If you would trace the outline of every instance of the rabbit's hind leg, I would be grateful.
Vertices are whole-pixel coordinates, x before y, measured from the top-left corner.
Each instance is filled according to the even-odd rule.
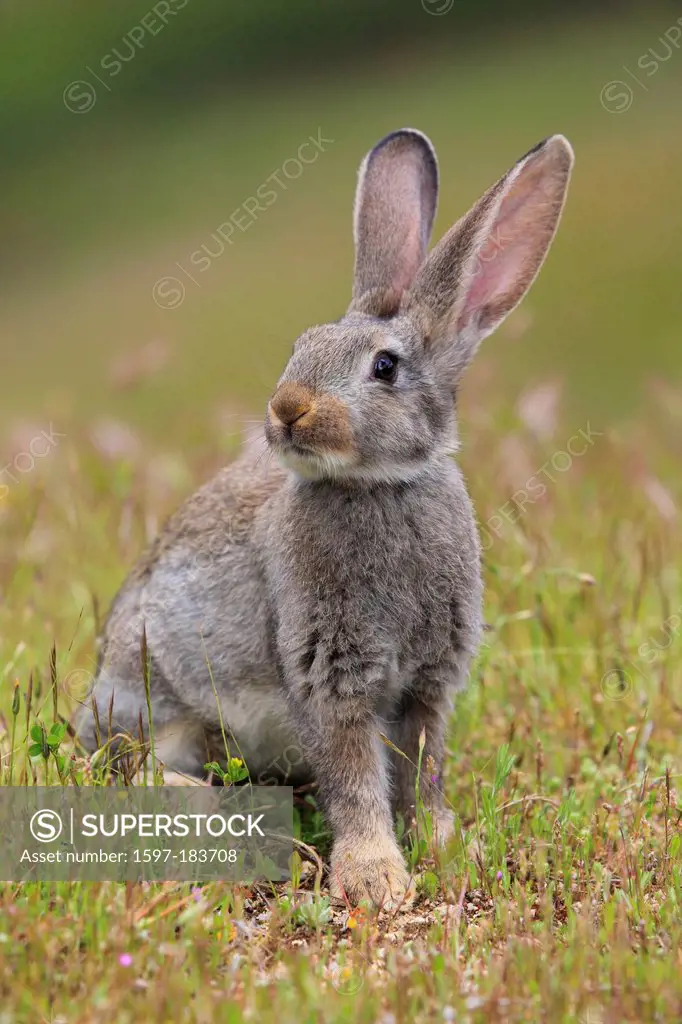
[[[163,784],[167,786],[186,786],[209,785],[204,766],[208,761],[205,732],[199,723],[188,717],[179,717],[163,726],[154,739],[154,752],[156,762],[161,764],[163,773]]]
[[[101,767],[106,762],[112,770],[126,772],[127,767],[133,779],[139,783],[145,775],[151,784],[151,765],[161,765],[166,785],[197,785],[207,776],[204,767],[208,760],[207,743],[203,727],[193,714],[175,698],[167,687],[160,688],[154,674],[152,680],[152,720],[150,725],[143,685],[139,683],[132,685],[108,670],[101,669],[92,689],[74,721],[80,744],[90,753],[105,751],[104,755],[97,758]]]

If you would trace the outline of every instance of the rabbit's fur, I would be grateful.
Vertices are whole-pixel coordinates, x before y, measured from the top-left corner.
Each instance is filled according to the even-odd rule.
[[[430,142],[419,131],[405,130],[388,135],[369,153],[360,170],[355,210],[356,269],[351,308],[342,320],[309,330],[300,337],[268,407],[264,433],[275,461],[249,451],[191,497],[175,515],[116,597],[105,629],[98,676],[79,720],[80,738],[93,751],[111,736],[148,730],[141,655],[142,631],[146,632],[155,752],[168,771],[201,778],[206,761],[225,759],[224,732],[231,755],[244,757],[254,781],[316,782],[334,835],[330,883],[335,894],[393,903],[410,896],[408,875],[393,832],[393,811],[414,815],[415,771],[423,738],[421,791],[442,838],[452,826],[439,784],[452,697],[464,683],[480,637],[482,589],[474,514],[460,471],[450,456],[457,446],[454,406],[456,386],[479,344],[521,300],[539,270],[558,225],[572,165],[572,151],[563,136],[553,136],[526,155],[426,254],[437,197],[437,163]],[[377,379],[380,353],[391,354],[396,378]]]

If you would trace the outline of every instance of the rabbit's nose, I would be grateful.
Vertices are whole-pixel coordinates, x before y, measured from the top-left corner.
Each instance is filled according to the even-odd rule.
[[[293,384],[283,384],[276,392],[270,402],[269,408],[271,416],[286,426],[291,426],[310,412],[313,404],[312,395],[309,390],[301,385]]]

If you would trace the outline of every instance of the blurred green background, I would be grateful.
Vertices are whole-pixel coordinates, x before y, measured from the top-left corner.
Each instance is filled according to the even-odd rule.
[[[352,264],[351,209],[357,165],[368,148],[386,132],[408,124],[429,133],[440,155],[442,190],[435,235],[439,235],[500,175],[538,140],[559,130],[572,141],[577,159],[572,191],[554,250],[529,299],[497,337],[486,342],[465,394],[469,404],[492,402],[491,376],[501,382],[493,399],[511,412],[522,391],[550,382],[561,388],[566,409],[600,427],[634,417],[662,381],[679,382],[682,370],[680,224],[682,12],[678,4],[562,4],[457,0],[302,0],[290,2],[231,0],[4,1],[0,47],[1,132],[0,345],[3,385],[0,426],[10,429],[18,420],[90,423],[105,416],[173,445],[199,444],[243,412],[259,413],[297,334],[309,324],[339,317],[349,300]],[[190,257],[204,244],[219,252],[213,233],[238,209],[242,225],[206,269],[198,270]],[[328,143],[297,177],[286,177],[281,168],[318,131]],[[276,173],[284,183],[268,206],[249,220],[241,205]],[[156,281],[175,276],[185,288],[183,301],[168,309],[175,283],[154,292]]]

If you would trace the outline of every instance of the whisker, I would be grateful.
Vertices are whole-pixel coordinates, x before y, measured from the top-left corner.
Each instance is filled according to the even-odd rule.
[[[263,446],[261,451],[256,458],[255,463],[256,468],[264,468],[266,477],[272,463],[273,453],[263,437]]]

